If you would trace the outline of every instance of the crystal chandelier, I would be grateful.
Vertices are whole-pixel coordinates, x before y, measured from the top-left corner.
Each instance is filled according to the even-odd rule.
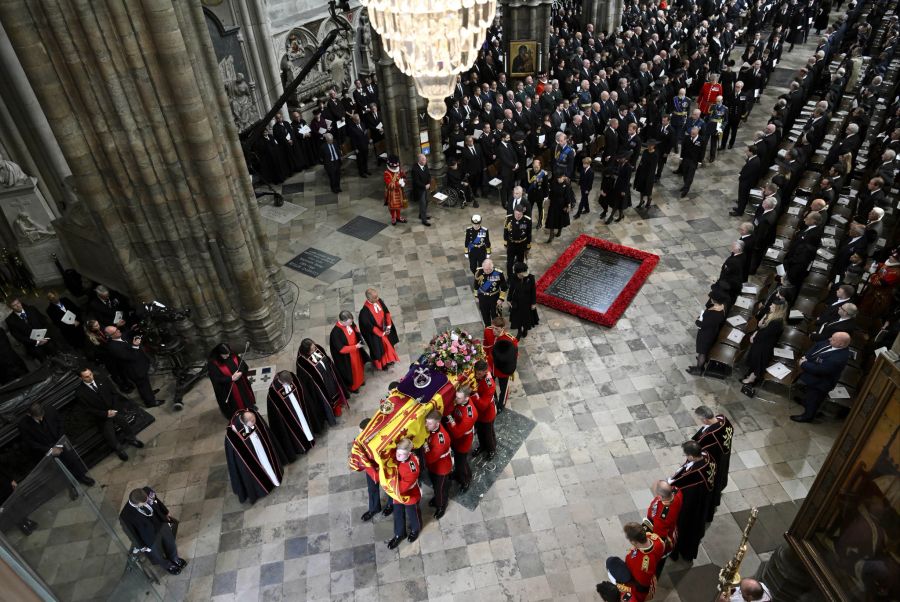
[[[359,0],[368,10],[371,24],[381,37],[385,51],[404,74],[413,77],[418,93],[428,100],[427,114],[439,121],[446,113],[445,98],[452,95],[457,74],[469,68],[474,63],[488,28],[494,20],[496,12],[496,0]]]

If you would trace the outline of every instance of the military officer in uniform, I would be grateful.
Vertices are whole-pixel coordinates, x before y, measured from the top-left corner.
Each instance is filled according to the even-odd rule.
[[[479,309],[484,326],[490,325],[493,317],[498,314],[498,303],[504,301],[508,288],[506,279],[502,271],[495,269],[492,260],[486,258],[481,267],[476,270],[474,277],[473,290],[478,301]]]
[[[527,204],[519,204],[513,210],[511,214],[507,215],[503,235],[507,253],[507,271],[512,274],[512,266],[517,262],[525,263],[531,246],[532,230],[531,218],[527,215],[528,211]]]
[[[707,137],[710,149],[709,158],[709,162],[714,162],[716,157],[719,146],[719,142],[723,135],[728,119],[728,109],[723,103],[723,98],[721,95],[716,97],[715,103],[709,107],[709,120],[707,125],[707,129],[709,133]]]
[[[478,214],[474,214],[471,219],[473,225],[466,229],[465,242],[465,256],[469,261],[470,269],[474,276],[477,271],[479,266],[483,264],[484,260],[490,258],[491,252],[491,245],[488,228],[481,225],[482,217]]]
[[[683,501],[683,496],[679,490],[664,480],[659,480],[655,487],[655,496],[648,508],[646,517],[643,521],[643,525],[646,530],[659,536],[665,544],[664,554],[657,564],[656,572],[657,578],[661,573],[666,559],[675,547],[678,537],[677,524]]]
[[[671,121],[676,133],[674,140],[674,152],[678,152],[682,137],[686,132],[685,127],[691,104],[691,100],[685,96],[686,90],[682,88],[678,90],[678,95],[673,100],[673,109]]]
[[[632,547],[627,553],[624,560],[624,566],[628,571],[622,571],[623,560],[617,557],[608,557],[606,564],[610,578],[614,580],[617,585],[622,585],[630,590],[632,602],[643,602],[654,597],[656,584],[656,572],[657,566],[664,553],[665,545],[661,538],[654,533],[647,533],[641,524],[633,522],[625,524],[623,528],[625,535]],[[622,576],[631,577],[625,581]]]

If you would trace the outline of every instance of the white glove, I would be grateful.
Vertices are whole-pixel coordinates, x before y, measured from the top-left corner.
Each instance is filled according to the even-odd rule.
[[[400,177],[399,184],[401,187],[405,187],[405,179]]]

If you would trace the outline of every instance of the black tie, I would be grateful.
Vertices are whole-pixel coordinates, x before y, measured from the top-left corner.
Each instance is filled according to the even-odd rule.
[[[25,312],[24,311],[19,314],[21,319],[24,321],[27,321],[27,316]]]
[[[90,386],[94,392],[99,392],[98,389],[97,385],[95,381],[90,382]]]
[[[329,145],[331,156],[332,161],[337,161],[337,156],[333,145]]]

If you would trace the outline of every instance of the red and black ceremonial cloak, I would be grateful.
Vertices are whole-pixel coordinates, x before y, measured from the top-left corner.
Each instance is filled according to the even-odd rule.
[[[256,406],[255,396],[246,375],[248,366],[233,352],[227,359],[223,360],[219,357],[211,358],[208,362],[208,375],[212,384],[220,410],[225,418],[230,420],[234,413],[239,409],[248,409]],[[242,377],[236,381],[232,381],[231,376],[238,371],[243,371]]]
[[[671,557],[676,561],[680,556],[689,561],[697,557],[699,545],[705,533],[707,515],[715,478],[715,464],[706,452],[702,452],[702,457],[686,469],[684,464],[669,481],[671,485],[681,490],[683,502],[678,522],[678,541]]]
[[[267,395],[267,414],[269,419],[271,432],[289,457],[303,454],[311,448],[315,442],[307,438],[300,421],[288,396],[284,391],[284,384],[276,377],[270,386]],[[321,432],[325,426],[324,415],[316,417],[309,407],[311,405],[307,399],[302,387],[295,375],[291,373],[290,385],[311,433]]]
[[[330,425],[336,425],[335,415],[340,415],[340,405],[348,405],[346,400],[348,392],[337,373],[333,362],[322,347],[314,343],[312,352],[319,352],[322,356],[321,364],[314,364],[311,359],[298,353],[296,363],[297,368],[296,375],[303,387],[304,392],[309,396],[311,410],[315,412],[320,411],[315,406],[319,405],[325,418]]]
[[[350,344],[344,325],[335,325],[331,332],[329,339],[329,345],[336,371],[347,389],[353,392],[354,376],[364,381],[364,375],[354,375],[353,364],[350,354],[359,352],[362,366],[357,369],[363,372],[365,364],[370,360],[364,347],[346,353],[341,352]],[[363,338],[357,326],[354,323],[351,327],[357,342],[363,342]]]
[[[399,341],[396,328],[393,324],[389,308],[383,300],[379,299],[376,303],[380,306],[383,319],[377,319],[369,306],[369,302],[365,303],[360,311],[358,318],[359,329],[369,349],[372,361],[380,360],[386,352],[382,343],[382,326],[392,325],[391,332],[385,336],[391,345],[396,346]]]
[[[257,456],[249,434],[245,434],[240,411],[234,414],[226,430],[225,452],[229,476],[233,490],[241,503],[249,499],[252,503],[270,493],[276,486],[265,471]],[[283,477],[284,454],[279,445],[273,439],[266,423],[255,410],[246,410],[253,412],[256,417],[255,430],[266,452],[267,458],[280,482]]]
[[[716,467],[713,493],[707,516],[707,522],[711,522],[715,509],[720,504],[722,490],[727,486],[733,435],[733,427],[724,415],[715,415],[716,423],[705,429],[701,429],[691,438],[700,445],[701,449],[709,454]]]

